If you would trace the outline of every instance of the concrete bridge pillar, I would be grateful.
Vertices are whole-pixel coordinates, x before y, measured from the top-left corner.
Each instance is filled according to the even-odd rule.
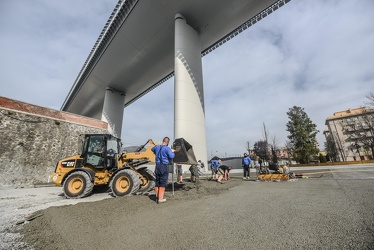
[[[106,88],[105,98],[104,101],[102,115],[101,120],[106,122],[108,123],[108,127],[109,133],[110,133],[116,137],[121,138],[122,123],[123,119],[125,99],[125,93],[115,90],[111,88]]]
[[[197,160],[202,160],[205,165],[205,170],[208,170],[207,160],[206,137],[203,82],[201,52],[201,47],[199,34],[190,26],[187,23],[185,19],[180,13],[175,16],[175,68],[174,87],[175,91],[174,104],[174,137],[178,138],[182,137],[192,144]]]

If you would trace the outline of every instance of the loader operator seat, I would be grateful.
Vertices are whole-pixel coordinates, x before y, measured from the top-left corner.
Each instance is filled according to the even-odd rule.
[[[104,144],[101,140],[92,140],[90,143],[88,151],[87,159],[87,163],[91,165],[96,168],[102,168],[104,167],[103,160]]]

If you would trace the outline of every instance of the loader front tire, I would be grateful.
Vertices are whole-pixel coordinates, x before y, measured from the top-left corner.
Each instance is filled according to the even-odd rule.
[[[82,198],[87,196],[91,194],[94,186],[89,176],[86,172],[82,171],[77,171],[73,173],[72,173],[68,176],[64,182],[63,187],[63,191],[66,198]]]
[[[112,191],[112,195],[115,196],[123,196],[132,194],[137,192],[139,188],[140,184],[140,181],[138,175],[133,171],[129,169],[125,169],[116,173],[112,180],[111,179],[110,187]]]
[[[154,173],[151,170],[147,169],[142,169],[138,171],[143,177],[143,179],[145,180],[141,181],[139,191],[140,192],[145,193],[143,192],[148,192],[154,189],[155,185],[155,177]]]

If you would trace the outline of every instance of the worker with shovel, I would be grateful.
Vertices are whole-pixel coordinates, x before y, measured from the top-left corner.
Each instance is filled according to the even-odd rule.
[[[163,140],[162,145],[157,145],[152,148],[152,152],[156,155],[156,159],[155,178],[156,176],[155,184],[156,202],[159,203],[165,202],[166,200],[164,197],[165,188],[166,188],[168,184],[169,166],[170,165],[172,160],[175,156],[174,152],[176,152],[176,151],[168,147],[168,145],[170,140],[167,136]]]

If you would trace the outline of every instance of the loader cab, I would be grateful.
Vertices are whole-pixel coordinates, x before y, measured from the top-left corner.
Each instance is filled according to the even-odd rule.
[[[117,167],[117,158],[120,151],[120,139],[108,134],[88,134],[84,136],[82,147],[82,152],[81,157],[83,160],[83,165],[90,165],[97,169],[112,169]]]

